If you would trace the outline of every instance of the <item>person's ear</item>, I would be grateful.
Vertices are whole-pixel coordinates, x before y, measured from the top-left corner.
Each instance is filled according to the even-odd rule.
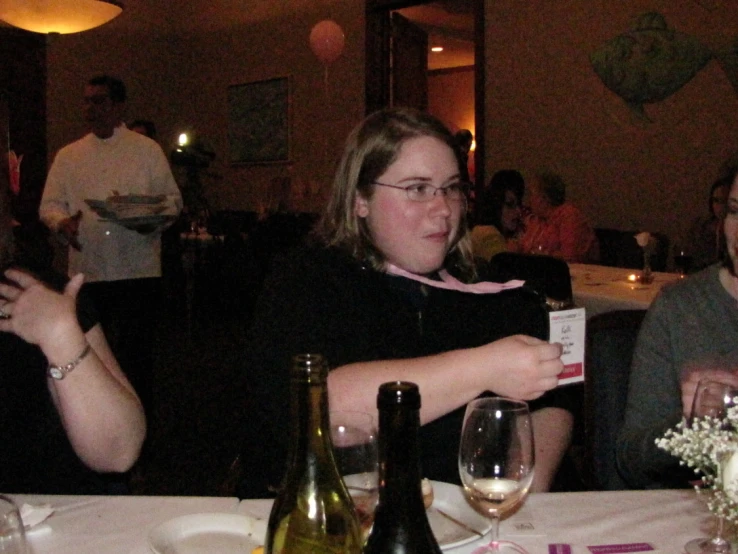
[[[362,194],[357,194],[355,201],[354,211],[357,216],[363,218],[367,217],[369,214],[369,209],[368,200],[361,195]]]

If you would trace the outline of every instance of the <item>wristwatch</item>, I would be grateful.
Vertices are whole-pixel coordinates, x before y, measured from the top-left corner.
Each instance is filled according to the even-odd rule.
[[[61,380],[69,373],[76,368],[91,351],[91,347],[88,342],[80,355],[70,362],[64,365],[58,366],[54,365],[50,365],[47,372],[48,376],[56,380]]]

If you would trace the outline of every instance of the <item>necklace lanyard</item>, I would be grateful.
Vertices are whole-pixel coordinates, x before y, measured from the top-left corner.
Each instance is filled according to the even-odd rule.
[[[411,279],[432,287],[448,290],[453,290],[470,293],[479,294],[491,294],[521,287],[525,281],[517,280],[512,280],[505,283],[482,282],[471,284],[463,283],[449,274],[445,269],[439,271],[438,274],[442,280],[438,281],[409,272],[398,267],[392,264],[387,264],[386,269],[387,273]]]

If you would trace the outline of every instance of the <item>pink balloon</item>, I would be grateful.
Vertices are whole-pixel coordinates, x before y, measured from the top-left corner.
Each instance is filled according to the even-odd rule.
[[[323,63],[327,65],[332,63],[339,58],[343,50],[345,43],[345,36],[343,30],[338,24],[331,20],[323,20],[315,25],[312,29],[309,38],[310,48],[318,59]]]

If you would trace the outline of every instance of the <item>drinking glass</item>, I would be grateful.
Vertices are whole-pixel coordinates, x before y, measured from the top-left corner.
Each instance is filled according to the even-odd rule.
[[[730,385],[714,381],[702,379],[698,384],[693,401],[690,417],[690,421],[708,416],[716,418],[724,418],[728,408],[734,405],[733,399],[738,395],[738,389]],[[686,554],[726,554],[731,552],[731,544],[724,537],[724,517],[717,517],[717,525],[714,537],[706,537],[690,540],[685,546]]]
[[[681,247],[676,247],[673,255],[675,271],[682,277],[686,276],[690,272],[692,263],[692,257],[687,251],[687,250]]]
[[[378,456],[377,431],[374,419],[369,413],[357,411],[334,411],[330,413],[331,433],[335,461],[339,471],[355,504],[365,538],[373,525],[374,513],[378,499]]]
[[[499,541],[499,523],[501,516],[514,508],[524,500],[532,483],[534,472],[534,442],[530,415],[527,403],[502,397],[488,397],[474,400],[467,405],[463,423],[458,462],[461,480],[467,500],[478,511],[492,520],[492,539],[490,543],[475,550],[472,554],[494,553],[507,549],[526,554],[525,548],[510,541]]]
[[[5,554],[26,554],[28,550],[25,535],[24,528],[18,508],[10,498],[0,494],[0,553]]]

